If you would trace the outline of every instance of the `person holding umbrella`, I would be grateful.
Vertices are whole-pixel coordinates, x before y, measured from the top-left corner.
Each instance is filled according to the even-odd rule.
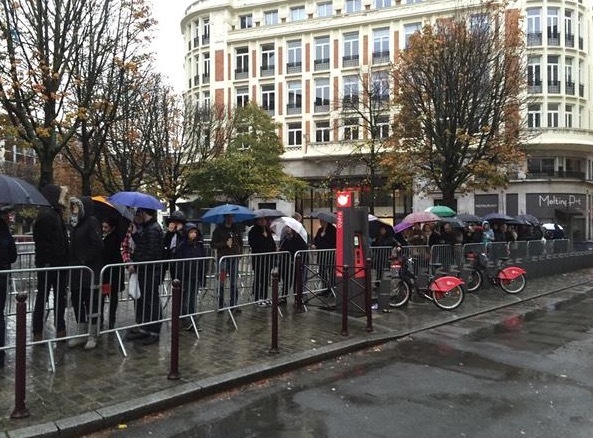
[[[0,207],[0,271],[11,270],[11,264],[17,260],[17,253],[16,244],[9,228],[10,215],[14,209],[11,205],[8,205]],[[8,291],[9,273],[0,273],[0,347],[4,347],[6,335],[6,325],[4,312]],[[0,368],[4,368],[5,356],[5,351],[0,349]]]
[[[234,222],[234,214],[224,214],[222,223],[218,224],[213,232],[212,236],[211,245],[213,249],[217,250],[217,256],[220,264],[221,258],[227,256],[236,256],[241,254],[243,238],[240,230]],[[230,286],[230,307],[234,307],[238,302],[238,291],[237,287],[238,279],[238,263],[239,259],[235,257],[226,257],[220,269],[220,273],[218,293],[218,312],[221,313],[224,306],[224,284],[227,277],[229,278]],[[240,313],[242,309],[234,308],[233,313]]]
[[[335,253],[332,251],[321,251],[318,255],[319,275],[325,289],[320,295],[329,295],[331,292],[335,284]],[[313,240],[312,249],[324,250],[335,249],[336,247],[336,230],[335,226],[324,219],[319,218],[320,226],[317,231]]]
[[[264,306],[270,306],[271,302],[268,298],[268,292],[273,261],[273,255],[269,254],[276,251],[276,246],[266,217],[256,217],[254,226],[248,231],[248,242],[251,249],[252,257],[252,267],[254,271],[253,287],[254,299],[257,305]]]
[[[34,223],[33,230],[33,237],[35,244],[35,264],[37,268],[53,268],[68,265],[68,237],[66,227],[62,215],[67,206],[67,188],[58,186],[54,184],[47,184],[40,191],[50,205],[41,207]],[[35,300],[32,320],[33,336],[33,341],[37,342],[43,340],[44,318],[45,309],[50,289],[54,294],[54,320],[57,338],[66,336],[65,312],[67,303],[66,289],[68,281],[68,270],[55,270],[39,271],[37,275],[37,282],[38,288]]]

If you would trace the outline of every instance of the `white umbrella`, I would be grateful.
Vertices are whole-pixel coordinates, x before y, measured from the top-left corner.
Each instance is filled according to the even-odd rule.
[[[288,217],[281,217],[272,221],[270,225],[275,234],[280,236],[283,228],[288,227],[295,231],[306,243],[308,240],[308,235],[306,230],[302,224],[294,218]]]
[[[560,230],[563,230],[563,227],[559,225],[557,225],[553,223],[546,223],[542,224],[542,227],[547,230],[553,231],[555,228],[555,226],[558,226]]]

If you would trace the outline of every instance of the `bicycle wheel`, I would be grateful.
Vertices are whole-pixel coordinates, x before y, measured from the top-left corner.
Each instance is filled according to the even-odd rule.
[[[505,279],[499,279],[499,284],[502,289],[507,293],[512,294],[516,294],[520,292],[525,288],[526,284],[526,278],[524,274],[522,274],[517,277],[511,280]]]
[[[403,306],[407,304],[410,298],[411,294],[411,288],[410,284],[406,281],[402,279],[393,279],[391,282],[392,287],[390,293],[389,306],[393,308],[398,308]]]
[[[458,285],[448,291],[444,292],[438,291],[433,291],[432,296],[434,303],[440,308],[444,310],[451,310],[457,308],[462,302],[464,298],[464,292],[462,286]]]
[[[477,269],[469,269],[466,285],[466,290],[469,292],[474,292],[479,289],[482,285],[483,281],[483,275],[481,271]]]

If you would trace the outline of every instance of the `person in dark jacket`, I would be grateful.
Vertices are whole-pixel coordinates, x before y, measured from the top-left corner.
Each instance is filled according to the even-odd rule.
[[[177,247],[176,259],[192,259],[185,261],[180,261],[176,262],[175,270],[181,282],[182,291],[181,312],[181,316],[190,316],[196,313],[197,307],[196,305],[199,289],[204,287],[206,283],[206,268],[204,260],[195,260],[200,258],[207,257],[202,235],[198,227],[195,223],[189,222],[185,224],[183,236]],[[192,319],[185,318],[182,325],[183,329],[188,331],[193,329]]]
[[[174,259],[178,258],[176,252],[179,245],[184,237],[184,226],[187,221],[183,211],[178,210],[171,213],[170,217],[166,219],[167,228],[164,235],[163,242],[163,254],[162,258],[166,260]],[[176,265],[174,263],[166,265],[166,267],[169,271],[171,280],[177,278],[175,270]]]
[[[320,295],[329,295],[331,292],[335,284],[335,251],[321,251],[318,255],[319,274],[325,289]],[[334,225],[323,220],[320,220],[320,225],[314,237],[311,247],[312,249],[323,250],[336,249],[336,229]]]
[[[229,278],[230,288],[230,307],[232,308],[238,304],[238,291],[237,287],[238,277],[238,258],[233,256],[241,255],[242,247],[242,235],[240,230],[234,222],[234,217],[231,213],[224,216],[224,222],[217,225],[212,234],[211,247],[217,251],[217,256],[219,263],[219,268],[220,274],[218,290],[218,312],[221,313],[224,306],[224,285],[227,277]],[[232,310],[236,313],[241,313],[241,308],[236,308]]]
[[[101,295],[98,288],[100,271],[103,264],[102,260],[103,244],[99,221],[93,214],[93,201],[88,197],[71,197],[70,202],[70,222],[71,226],[69,260],[71,266],[86,266],[92,270],[93,276],[87,271],[75,269],[71,271],[71,299],[78,327],[78,334],[84,334],[88,333],[88,337],[79,337],[71,339],[68,343],[69,348],[84,344],[84,350],[94,349],[97,344],[99,305]]]
[[[286,298],[292,288],[293,293],[296,293],[295,287],[296,281],[296,277],[294,272],[294,266],[295,254],[299,251],[306,251],[308,248],[306,241],[296,232],[288,226],[285,226],[282,231],[280,237],[281,239],[279,249],[281,251],[290,253],[290,259],[283,257],[280,260],[279,274],[283,289],[282,292],[281,304],[286,303]]]
[[[274,259],[273,253],[276,251],[276,246],[270,229],[267,223],[267,218],[260,217],[255,220],[255,225],[249,230],[248,237],[248,242],[251,249],[252,257],[252,267],[254,271],[253,284],[253,289],[254,299],[257,305],[264,306],[268,306],[272,304],[268,299],[268,293],[271,271]]]
[[[122,266],[108,268],[104,271],[102,281],[102,288],[101,321],[103,321],[103,315],[105,299],[109,295],[109,314],[108,325],[109,329],[115,328],[116,315],[119,298],[119,292],[123,290],[125,277]],[[112,217],[106,217],[102,222],[101,226],[102,230],[103,248],[102,257],[103,265],[119,264],[123,263],[121,252],[122,239],[117,231],[119,219]]]
[[[162,276],[162,268],[160,263],[148,263],[129,266],[129,271],[137,273],[141,294],[140,298],[136,300],[136,323],[141,324],[155,321],[154,323],[144,325],[140,328],[129,332],[126,337],[127,340],[139,340],[145,345],[158,344],[161,326],[162,313],[159,289]],[[137,226],[135,231],[131,236],[134,243],[134,251],[132,255],[132,262],[154,262],[162,259],[163,245],[163,232],[161,227],[157,222],[156,210],[142,208],[138,208],[136,212],[137,219],[141,226]]]
[[[383,270],[389,267],[389,259],[393,248],[397,243],[392,233],[390,233],[386,226],[380,226],[376,235],[373,240],[372,245],[373,248],[371,253],[372,255],[373,269],[375,269],[376,275],[376,281],[382,280]]]
[[[0,271],[7,271],[11,269],[11,264],[17,260],[17,250],[15,241],[9,229],[9,217],[12,211],[12,206],[9,205],[0,207]],[[8,289],[9,273],[0,273],[0,347],[5,347],[6,329],[6,325],[4,313],[6,301],[8,293]],[[4,350],[0,350],[0,368],[4,368],[5,354]]]
[[[33,230],[33,237],[35,244],[35,263],[37,268],[53,268],[67,266],[69,262],[68,253],[68,237],[65,223],[62,217],[64,211],[67,206],[67,189],[53,184],[48,184],[41,188],[41,192],[51,205],[41,207],[34,223]],[[52,270],[39,271],[37,275],[37,289],[32,320],[33,336],[33,341],[41,341],[43,336],[45,307],[49,297],[49,291],[53,289],[54,297],[54,321],[57,338],[66,336],[65,313],[67,302],[66,288],[68,284],[68,270],[50,269]]]

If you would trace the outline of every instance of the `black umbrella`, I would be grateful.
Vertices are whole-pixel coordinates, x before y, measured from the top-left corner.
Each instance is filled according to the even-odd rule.
[[[368,215],[369,232],[369,236],[374,239],[379,233],[379,229],[382,227],[386,228],[388,235],[395,236],[395,231],[393,230],[393,226],[387,223],[382,221],[374,215]]]
[[[539,219],[534,216],[530,214],[525,214],[521,215],[515,216],[516,221],[521,221],[526,222],[531,225],[537,225],[540,223]]]
[[[454,228],[465,228],[465,223],[457,218],[453,217],[443,217],[437,222],[442,223],[448,223]]]
[[[335,213],[329,212],[312,212],[311,215],[313,218],[317,218],[318,220],[322,220],[329,223],[335,224],[336,222],[336,217]]]
[[[284,217],[287,215],[283,212],[275,209],[270,209],[264,208],[262,209],[254,210],[255,218],[263,218],[261,217],[270,218],[277,218]]]
[[[499,213],[493,212],[494,213],[489,213],[483,216],[481,220],[488,221],[496,221],[507,222],[515,220],[511,217],[507,215]]]
[[[455,217],[459,220],[463,222],[470,223],[480,223],[482,222],[482,218],[474,214],[462,213],[458,213]]]
[[[48,206],[50,205],[46,198],[31,184],[19,178],[7,176],[8,175],[0,175],[0,204],[25,205],[37,205]]]

